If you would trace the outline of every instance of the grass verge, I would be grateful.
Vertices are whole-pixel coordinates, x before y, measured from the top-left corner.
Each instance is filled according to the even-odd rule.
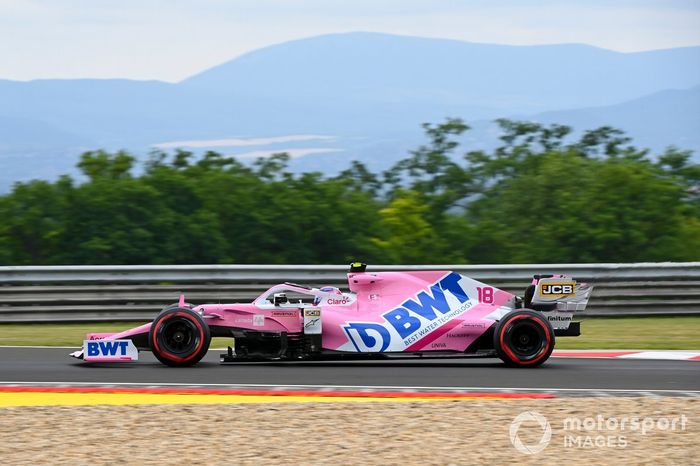
[[[563,337],[558,339],[556,345],[557,349],[641,349],[700,350],[700,316],[666,316],[662,317],[600,317],[583,319],[581,326],[581,337]]]
[[[559,338],[557,342],[557,349],[700,349],[700,316],[669,316],[665,317],[650,317],[590,318],[584,319],[581,327],[582,333],[581,337]],[[116,322],[112,323],[30,324],[0,324],[0,345],[73,346],[80,346],[86,333],[91,332],[115,332],[134,327],[141,324],[132,322]],[[230,344],[231,338],[214,338],[211,348],[222,348]]]
[[[48,323],[26,324],[0,324],[0,346],[55,346],[80,347],[87,333],[118,332],[139,326],[146,322],[111,322],[109,323],[62,323],[58,324]],[[231,344],[231,338],[214,338],[211,343],[210,348],[223,348]]]

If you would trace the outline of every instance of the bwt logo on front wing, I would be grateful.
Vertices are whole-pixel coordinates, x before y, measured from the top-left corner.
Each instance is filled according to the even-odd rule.
[[[83,357],[85,361],[133,361],[138,359],[138,351],[131,340],[85,340],[83,348]]]
[[[429,291],[420,291],[414,299],[408,299],[400,306],[381,315],[391,327],[379,323],[359,322],[350,322],[344,328],[348,337],[358,352],[383,352],[390,348],[392,341],[391,329],[395,331],[403,342],[391,350],[400,350],[413,343],[470,307],[471,303],[467,294],[459,283],[462,275],[452,272],[431,286]],[[460,304],[450,305],[446,292],[450,293]]]

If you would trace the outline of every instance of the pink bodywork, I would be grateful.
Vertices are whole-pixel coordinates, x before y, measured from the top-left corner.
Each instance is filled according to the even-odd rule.
[[[330,292],[319,289],[289,284],[275,285],[250,304],[203,304],[195,307],[212,329],[223,328],[248,329],[254,331],[300,333],[304,331],[303,308],[321,309],[322,345],[324,350],[351,352],[386,352],[463,351],[505,314],[514,308],[515,295],[450,271],[414,271],[410,272],[361,272],[348,274],[349,293]],[[300,303],[275,306],[265,299],[275,292],[284,290],[306,294],[315,298],[317,305]],[[125,339],[149,332],[151,323],[115,334],[89,334],[87,339]]]

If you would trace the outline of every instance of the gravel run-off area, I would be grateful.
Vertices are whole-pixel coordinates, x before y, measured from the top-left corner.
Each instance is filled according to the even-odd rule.
[[[23,407],[0,408],[0,462],[5,465],[66,464],[70,465],[121,464],[319,464],[348,465],[365,464],[438,465],[503,464],[700,464],[700,398],[629,397],[577,398],[503,400],[484,399],[396,402],[389,401],[234,404],[223,405]],[[544,415],[551,428],[551,439],[542,451],[532,454],[520,453],[511,442],[511,422],[523,411]],[[546,430],[527,414],[516,435],[524,447],[535,449]],[[582,426],[564,425],[565,418],[579,418]],[[641,424],[634,430],[634,417]]]

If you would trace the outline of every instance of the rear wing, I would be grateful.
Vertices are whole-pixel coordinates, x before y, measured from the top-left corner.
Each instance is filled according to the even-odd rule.
[[[532,305],[536,306],[549,307],[553,310],[575,312],[579,312],[585,310],[593,288],[592,286],[586,283],[579,283],[572,278],[564,275],[560,275],[540,276],[536,275],[533,280],[534,290],[531,300]]]

